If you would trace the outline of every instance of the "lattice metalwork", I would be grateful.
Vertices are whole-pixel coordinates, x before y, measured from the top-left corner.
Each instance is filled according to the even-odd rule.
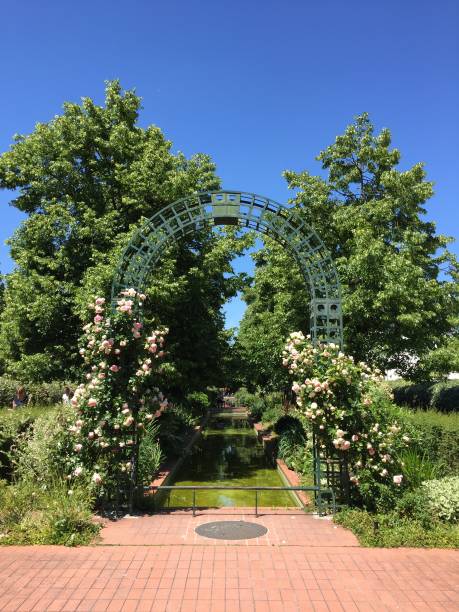
[[[264,197],[251,193],[226,191],[198,193],[172,203],[143,223],[133,236],[123,253],[112,284],[112,304],[121,290],[132,287],[139,291],[144,291],[150,271],[160,258],[167,243],[207,226],[226,225],[235,225],[268,235],[284,246],[295,258],[308,285],[310,296],[310,331],[313,342],[332,342],[342,345],[343,340],[340,284],[335,266],[327,249],[313,228],[304,221],[295,211]]]

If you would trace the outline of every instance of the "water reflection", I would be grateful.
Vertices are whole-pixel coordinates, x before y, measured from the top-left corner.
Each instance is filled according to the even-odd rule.
[[[276,470],[268,461],[251,427],[246,419],[232,417],[225,419],[220,418],[210,423],[203,436],[194,448],[193,453],[186,458],[175,479],[171,484],[184,485],[264,486],[282,486],[283,484]],[[255,505],[255,491],[196,491],[196,502],[198,506],[236,506],[251,507]],[[265,491],[258,494],[258,502],[259,506],[282,507],[295,505],[289,494],[285,492]],[[169,504],[171,507],[190,506],[192,502],[192,491],[175,491],[170,494]]]

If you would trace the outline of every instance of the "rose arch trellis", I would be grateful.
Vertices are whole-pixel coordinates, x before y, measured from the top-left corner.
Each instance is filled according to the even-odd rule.
[[[223,225],[232,225],[253,230],[269,236],[284,246],[291,254],[299,266],[310,294],[310,335],[313,343],[323,342],[343,345],[343,332],[340,284],[336,268],[329,252],[314,229],[301,218],[294,210],[265,197],[251,193],[225,190],[221,191],[197,193],[173,202],[144,222],[133,235],[123,252],[113,279],[111,294],[112,307],[116,306],[117,298],[120,292],[130,287],[144,293],[149,274],[159,261],[167,245],[201,228]],[[321,484],[326,480],[328,487],[340,493],[339,498],[347,497],[348,483],[347,467],[340,458],[322,456],[314,443],[314,478],[321,504]]]
[[[295,211],[268,198],[250,193],[224,190],[226,191],[197,193],[179,200],[167,206],[144,222],[134,234],[123,252],[113,280],[111,296],[113,305],[120,291],[132,287],[141,292],[145,289],[148,276],[161,257],[167,244],[201,228],[222,225],[235,225],[265,234],[285,246],[297,262],[310,293],[310,331],[313,342],[333,342],[342,346],[343,336],[340,283],[335,266],[329,252],[313,228],[304,221]]]

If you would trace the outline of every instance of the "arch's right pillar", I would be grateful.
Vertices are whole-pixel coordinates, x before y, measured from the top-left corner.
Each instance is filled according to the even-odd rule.
[[[312,298],[310,305],[310,329],[311,339],[314,344],[323,343],[331,343],[338,344],[342,349],[343,345],[343,333],[341,300],[328,298]]]

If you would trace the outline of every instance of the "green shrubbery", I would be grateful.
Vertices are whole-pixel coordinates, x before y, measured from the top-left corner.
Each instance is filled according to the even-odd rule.
[[[279,392],[272,392],[267,394],[261,395],[250,393],[244,388],[240,388],[235,394],[236,404],[240,406],[244,406],[248,408],[249,417],[256,422],[261,422],[267,427],[272,427],[281,416],[285,414],[282,404],[282,394]]]
[[[93,522],[92,507],[94,502],[91,487],[84,479],[76,486],[71,487],[65,477],[69,440],[67,431],[71,409],[62,407],[56,408],[37,408],[25,407],[14,411],[0,410],[1,475],[4,480],[0,481],[0,544],[60,544],[73,545],[89,543],[100,528]]]
[[[423,483],[421,490],[433,515],[444,521],[451,523],[457,523],[459,520],[459,476],[448,477],[437,480],[431,480]]]
[[[146,486],[150,485],[161,464],[163,458],[163,454],[158,437],[159,433],[159,423],[155,421],[146,426],[144,435],[139,446],[138,469],[138,481],[141,486]]]
[[[459,463],[459,414],[444,414],[433,411],[414,412],[399,408],[395,414],[408,430],[411,438],[411,447],[401,454],[407,489],[394,508],[384,507],[377,513],[370,513],[363,510],[351,509],[339,513],[334,520],[351,529],[358,537],[361,543],[368,546],[400,546],[455,547],[459,546],[459,528],[456,524],[459,518],[459,478],[455,476],[441,477],[450,474],[456,474]]]
[[[0,479],[11,479],[13,472],[12,452],[17,445],[27,434],[38,417],[48,414],[54,414],[56,407],[28,406],[16,410],[0,409]]]
[[[71,490],[62,479],[57,479],[54,483],[45,487],[38,486],[31,481],[21,481],[10,486],[4,481],[0,481],[0,544],[54,544],[77,545],[89,543],[98,531],[99,527],[93,520],[92,509],[93,501],[89,487],[81,484]]]
[[[389,513],[375,514],[359,509],[353,509],[343,510],[335,516],[335,522],[348,528],[354,532],[362,545],[380,547],[450,547],[454,548],[459,546],[459,535],[457,526],[446,524],[439,521],[430,516],[426,519],[425,511],[422,506],[417,517],[403,516],[399,507]]]
[[[67,383],[60,381],[53,381],[55,382],[28,384],[25,387],[30,400],[30,405],[46,406],[50,406],[58,404],[62,402],[63,390]],[[6,377],[0,377],[0,407],[11,407],[13,398],[17,389],[23,383]],[[70,388],[75,388],[75,385],[69,384]]]
[[[413,384],[403,381],[398,381],[391,384],[395,402],[401,406],[405,405],[413,408],[430,409],[442,412],[455,412],[459,411],[459,381],[450,381],[438,383],[423,383]]]
[[[158,420],[159,428],[158,438],[160,447],[163,454],[168,457],[181,455],[184,448],[184,442],[191,432],[192,428],[197,424],[199,419],[190,412],[187,407],[179,405],[171,405],[167,410],[162,413]]]
[[[459,469],[459,413],[444,414],[433,411],[414,411],[399,409],[397,413],[407,429],[411,438],[411,447],[420,457],[424,457],[440,466],[442,475],[455,474]]]

